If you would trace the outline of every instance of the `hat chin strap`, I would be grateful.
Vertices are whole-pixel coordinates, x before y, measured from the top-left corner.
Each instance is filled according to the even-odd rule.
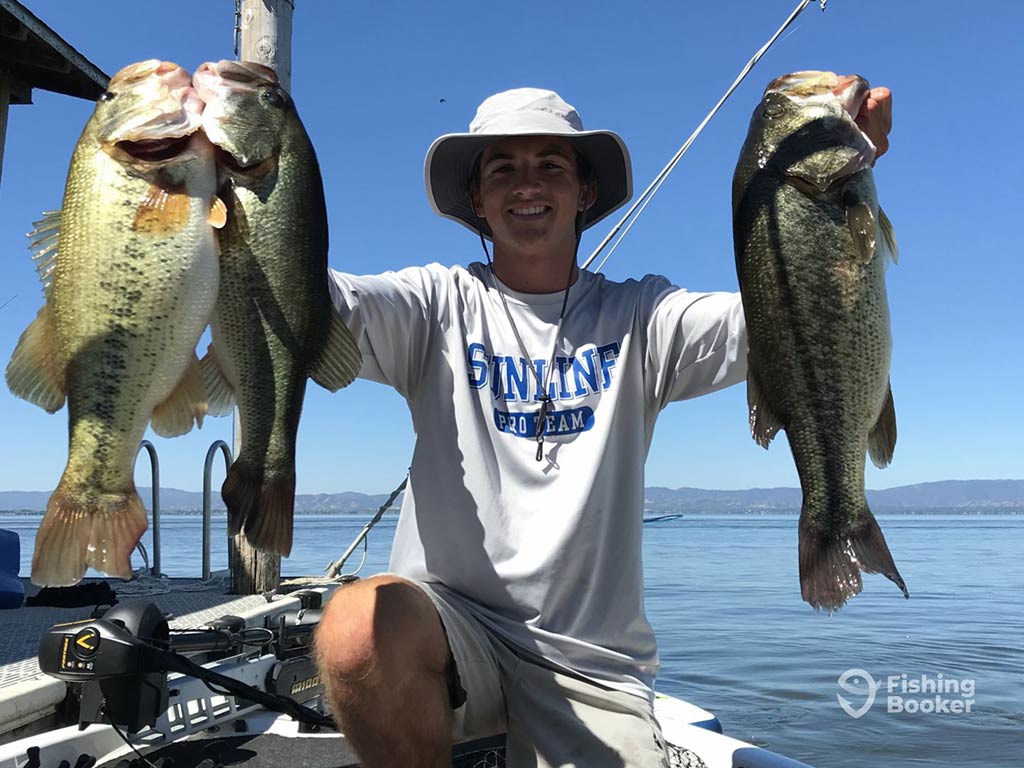
[[[553,345],[543,381],[537,370],[532,358],[528,353],[510,310],[504,293],[498,285],[493,262],[481,227],[476,228],[491,272],[493,289],[497,292],[521,353],[538,385],[538,399],[542,402],[537,418],[534,436],[537,444],[535,459],[540,463],[543,459],[544,438],[547,415],[553,407],[550,395],[550,385],[567,309],[567,305],[573,274],[576,264],[586,211],[577,212],[575,223],[575,242],[573,258],[570,262],[567,279]],[[471,206],[475,209],[471,198]]]

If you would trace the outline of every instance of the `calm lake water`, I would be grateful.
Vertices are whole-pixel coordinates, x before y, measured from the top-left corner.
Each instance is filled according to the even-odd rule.
[[[646,599],[648,615],[658,635],[662,665],[657,687],[716,713],[728,733],[822,768],[935,767],[1022,768],[1024,755],[1024,516],[880,516],[880,522],[912,596],[905,601],[896,587],[881,576],[866,576],[864,592],[835,615],[817,613],[800,601],[796,556],[796,517],[689,516],[645,526]],[[295,556],[283,562],[284,575],[318,574],[344,550],[369,518],[361,516],[304,516],[297,518]],[[163,572],[173,576],[199,576],[201,525],[199,517],[165,515],[162,522]],[[396,519],[389,517],[373,530],[363,575],[385,570]],[[902,711],[893,696],[935,707],[936,692],[902,693],[904,674],[906,682],[942,687],[940,708],[971,704],[970,713]],[[27,573],[39,517],[0,516],[0,526],[21,533],[23,573]],[[227,568],[225,517],[214,518],[213,569]],[[870,708],[864,677],[849,676],[844,692],[837,680],[851,668],[865,671],[881,684]],[[839,694],[864,715],[854,719],[839,703]],[[354,569],[360,558],[356,553],[346,570]]]

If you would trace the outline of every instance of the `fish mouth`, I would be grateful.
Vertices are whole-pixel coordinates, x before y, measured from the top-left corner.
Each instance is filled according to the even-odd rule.
[[[109,148],[119,147],[133,154],[136,150],[144,154],[154,151],[158,153],[168,145],[187,137],[200,129],[204,104],[192,84],[192,78],[186,70],[173,62],[151,59],[128,66],[118,72],[110,81],[106,96],[111,105],[101,130],[101,141]]]
[[[209,112],[219,118],[223,117],[221,109],[217,109],[231,93],[248,92],[255,92],[265,88],[279,86],[279,80],[273,69],[254,62],[238,62],[230,60],[222,60],[218,62],[205,62],[192,75],[192,84],[199,98],[212,108]]]
[[[191,142],[191,134],[185,136],[151,139],[146,139],[135,141],[120,141],[115,144],[116,148],[138,162],[149,163],[158,163],[168,161],[184,154],[187,150]]]
[[[862,106],[867,99],[870,92],[870,86],[864,78],[858,75],[849,75],[839,78],[839,83],[833,92],[838,98],[840,102],[851,117],[856,118]]]
[[[215,144],[214,145],[214,153],[217,164],[235,173],[250,176],[256,176],[261,174],[267,164],[268,160],[264,159],[258,159],[247,163],[245,159],[237,157],[229,151]]]
[[[176,81],[187,80],[188,74],[185,69],[173,62],[156,59],[150,59],[128,65],[117,72],[109,81],[108,90],[124,87],[130,88],[145,83],[151,78]]]
[[[254,113],[247,101],[255,95],[284,104],[287,100],[274,70],[259,63],[222,60],[200,64],[191,78],[197,96],[205,103],[201,118],[204,132],[216,148],[216,158],[219,165],[230,172],[250,176],[258,176],[273,167],[277,150],[276,131],[273,124],[260,121],[258,108]]]
[[[765,93],[780,93],[795,101],[825,101],[836,99],[850,116],[855,118],[869,93],[870,87],[866,79],[856,74],[839,76],[832,72],[808,70],[787,74],[773,80],[766,88]]]
[[[207,62],[202,64],[193,75],[193,80],[198,90],[214,89],[221,84],[235,89],[248,87],[253,89],[269,86],[280,85],[276,72],[270,68],[255,62],[241,62],[230,60],[222,60],[217,62]]]

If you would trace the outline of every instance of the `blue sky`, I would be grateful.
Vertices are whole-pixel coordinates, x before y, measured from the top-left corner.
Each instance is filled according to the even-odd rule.
[[[877,488],[936,479],[1024,478],[1022,386],[1024,248],[1021,238],[1024,106],[1018,56],[1024,9],[1009,0],[986,3],[981,14],[953,1],[831,0],[824,15],[813,5],[769,54],[705,131],[604,270],[613,279],[660,273],[693,290],[736,290],[730,223],[730,179],[752,110],[768,80],[799,68],[857,72],[894,92],[895,118],[891,152],[875,168],[879,195],[897,230],[902,260],[887,273],[894,346],[892,382],[900,435],[893,464],[882,472],[869,466],[867,486]],[[495,91],[526,85],[553,88],[578,108],[587,127],[617,130],[631,149],[636,189],[641,190],[677,149],[746,62],[795,6],[797,0],[619,3],[373,3],[297,0],[293,34],[293,95],[320,157],[329,208],[332,267],[361,274],[432,262],[463,264],[480,259],[479,243],[460,226],[432,214],[423,192],[422,161],[435,136],[465,129],[479,101]],[[0,357],[4,363],[43,299],[23,236],[42,210],[59,207],[68,161],[91,104],[36,90],[35,105],[11,107],[0,189],[0,306]],[[361,381],[333,396],[311,384],[299,436],[298,492],[387,491],[400,480],[410,459],[414,437],[403,399],[381,385]],[[193,69],[204,61],[232,57],[233,1],[177,0],[173,3],[65,2],[61,0],[26,0],[36,14],[109,75],[132,61],[159,56]],[[798,484],[784,439],[765,452],[748,437],[744,386],[667,408],[658,425],[648,464],[648,485],[733,488]],[[55,487],[66,458],[66,409],[52,416],[1,389],[0,490],[48,490]],[[156,438],[163,485],[198,490],[207,445],[231,437],[230,419],[209,419],[203,429],[173,440]],[[608,229],[602,223],[586,236],[580,253],[588,253]],[[149,484],[145,460],[137,464],[138,483]]]

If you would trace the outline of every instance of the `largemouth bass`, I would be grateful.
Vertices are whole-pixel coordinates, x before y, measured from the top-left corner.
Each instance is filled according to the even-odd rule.
[[[888,259],[896,260],[895,240],[888,220],[878,205],[872,169],[876,149],[854,122],[869,89],[860,76],[839,77],[829,72],[798,72],[771,82],[754,113],[733,179],[734,249],[749,338],[748,400],[753,438],[765,448],[780,429],[785,429],[804,492],[799,527],[799,563],[802,598],[816,608],[836,609],[862,590],[861,571],[884,574],[908,594],[883,535],[867,504],[864,486],[865,452],[881,468],[891,461],[896,439],[895,413],[889,381],[891,341],[884,277]]]
[[[295,485],[296,436],[308,377],[332,392],[349,384],[360,370],[361,358],[356,342],[331,305],[327,278],[328,222],[317,157],[289,95],[281,88],[273,71],[259,64],[223,61],[204,64],[194,74],[195,87],[205,102],[202,128],[217,148],[219,189],[228,211],[227,225],[219,234],[221,249],[221,291],[211,324],[213,343],[203,362],[203,374],[210,393],[211,412],[225,413],[233,400],[238,402],[241,446],[222,487],[232,533],[242,530],[254,547],[286,556],[291,551]]]
[[[184,434],[203,419],[207,404],[194,350],[215,303],[219,275],[214,227],[223,223],[223,207],[216,199],[213,148],[199,130],[202,106],[184,69],[167,61],[149,60],[121,69],[100,99],[73,152],[61,211],[39,222],[32,238],[47,301],[20,339],[6,371],[11,392],[52,412],[69,403],[69,454],[66,468],[50,500],[36,539],[31,576],[35,584],[57,586],[77,583],[88,566],[125,579],[131,576],[130,553],[147,526],[145,510],[134,486],[134,462],[148,422],[162,436]]]

